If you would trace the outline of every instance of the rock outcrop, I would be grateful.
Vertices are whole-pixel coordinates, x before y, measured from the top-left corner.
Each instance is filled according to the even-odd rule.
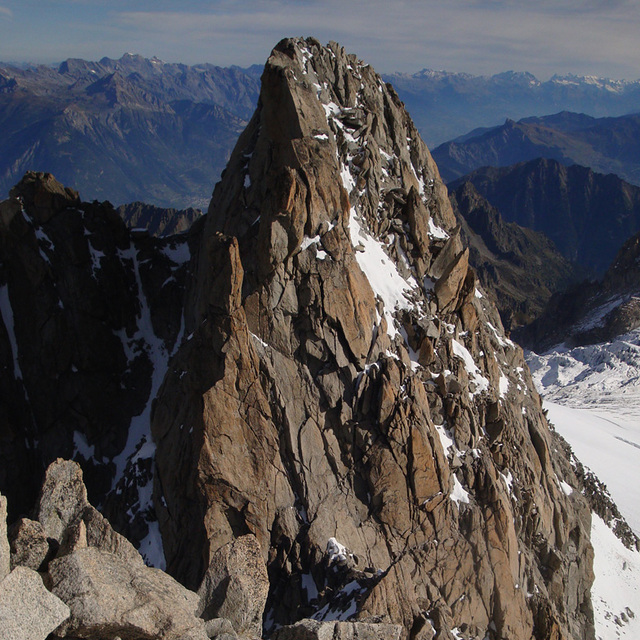
[[[199,602],[197,610],[199,616],[206,621],[221,618],[228,620],[237,634],[247,638],[259,638],[262,634],[262,619],[269,590],[269,581],[261,549],[255,537],[250,534],[242,536],[222,547],[216,552],[198,589]]]
[[[194,589],[220,548],[249,533],[258,539],[270,580],[264,631],[301,620],[379,622],[401,625],[402,637],[594,638],[589,590],[591,582],[590,510],[579,492],[563,493],[559,480],[578,486],[570,464],[554,444],[519,348],[505,337],[497,311],[478,288],[439,172],[395,92],[370,68],[335,44],[323,47],[313,40],[285,40],[275,48],[264,70],[259,106],[233,153],[222,181],[216,187],[207,217],[192,233],[193,259],[185,306],[186,339],[172,360],[154,406],[151,429],[157,446],[154,494],[169,572]]]

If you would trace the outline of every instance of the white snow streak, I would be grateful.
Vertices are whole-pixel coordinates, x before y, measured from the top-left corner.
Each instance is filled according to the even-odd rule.
[[[454,339],[452,339],[452,346],[454,355],[463,361],[464,366],[469,376],[469,378],[476,386],[475,391],[469,394],[472,397],[482,392],[486,391],[489,387],[489,380],[483,376],[480,370],[475,363],[470,353],[461,343]]]
[[[18,348],[15,333],[14,316],[9,297],[8,285],[6,284],[0,287],[0,312],[7,332],[11,347],[13,359],[14,378],[23,380],[18,358]]]
[[[393,312],[402,309],[413,309],[414,303],[406,296],[413,289],[418,289],[418,284],[412,276],[407,281],[401,276],[396,265],[384,250],[381,243],[366,232],[357,219],[355,209],[351,207],[350,218],[350,232],[352,244],[357,248],[361,245],[362,251],[356,251],[356,258],[360,267],[365,274],[375,295],[379,296],[384,305],[384,313],[388,328],[388,333],[392,338],[398,334],[393,317]]]

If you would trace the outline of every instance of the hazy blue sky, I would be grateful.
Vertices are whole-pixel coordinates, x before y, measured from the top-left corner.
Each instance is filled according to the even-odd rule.
[[[397,70],[412,72],[427,68],[476,73],[493,73],[512,69],[531,72],[543,79],[554,73],[594,74],[634,80],[640,78],[640,0],[631,0],[367,0],[187,0],[180,2],[165,0],[0,0],[0,61],[55,62],[71,56],[97,60],[103,56],[119,57],[126,51],[174,62],[210,62],[221,65],[263,63],[274,45],[285,36],[312,35],[324,43],[334,39],[382,72]]]

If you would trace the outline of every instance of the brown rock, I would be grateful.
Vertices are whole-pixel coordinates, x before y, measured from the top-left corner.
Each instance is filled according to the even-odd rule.
[[[430,640],[464,628],[465,637],[533,637],[535,608],[520,585],[539,583],[543,599],[567,637],[592,636],[586,592],[590,583],[588,529],[579,506],[569,504],[550,472],[569,478],[573,473],[564,456],[553,448],[534,388],[512,386],[497,418],[504,422],[498,438],[484,437],[494,423],[489,406],[499,395],[501,376],[516,377],[515,367],[525,367],[521,352],[504,340],[498,315],[488,298],[474,298],[474,278],[438,171],[396,94],[368,67],[333,43],[326,48],[311,40],[283,40],[266,65],[259,107],[233,154],[223,180],[217,185],[195,254],[199,257],[186,304],[186,332],[192,336],[178,351],[157,400],[153,420],[158,476],[156,499],[169,570],[190,586],[198,583],[219,548],[250,532],[258,539],[270,575],[268,629],[313,615],[348,615],[357,620],[383,620],[402,625],[404,636]],[[566,554],[559,553],[558,577],[547,575],[539,539],[564,549],[569,532],[577,529],[579,569],[573,570]],[[330,562],[326,549],[330,539],[350,550],[354,565]],[[453,338],[464,343],[474,366],[452,353]],[[396,274],[408,283],[398,298]],[[249,157],[250,189],[242,187]],[[438,280],[432,291],[424,273]]]
[[[449,311],[456,308],[458,302],[458,298],[467,274],[468,266],[468,249],[465,249],[446,267],[435,286],[435,291],[438,302],[438,308],[443,312]]]

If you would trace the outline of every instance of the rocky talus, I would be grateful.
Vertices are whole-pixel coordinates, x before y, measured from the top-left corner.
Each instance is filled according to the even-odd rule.
[[[255,536],[267,567],[269,586],[264,633],[308,618],[292,637],[315,637],[314,623],[330,623],[330,635],[357,635],[340,621],[398,625],[404,638],[594,638],[589,590],[592,581],[589,508],[579,491],[563,491],[560,480],[577,489],[579,481],[549,431],[519,347],[505,338],[497,311],[477,285],[438,171],[396,93],[368,66],[333,43],[324,48],[313,40],[285,40],[275,48],[264,69],[259,105],[213,195],[206,219],[193,230],[192,278],[188,281],[185,308],[185,339],[172,359],[152,412],[152,433],[156,444],[154,498],[169,573],[194,590],[222,547],[248,534]]]

